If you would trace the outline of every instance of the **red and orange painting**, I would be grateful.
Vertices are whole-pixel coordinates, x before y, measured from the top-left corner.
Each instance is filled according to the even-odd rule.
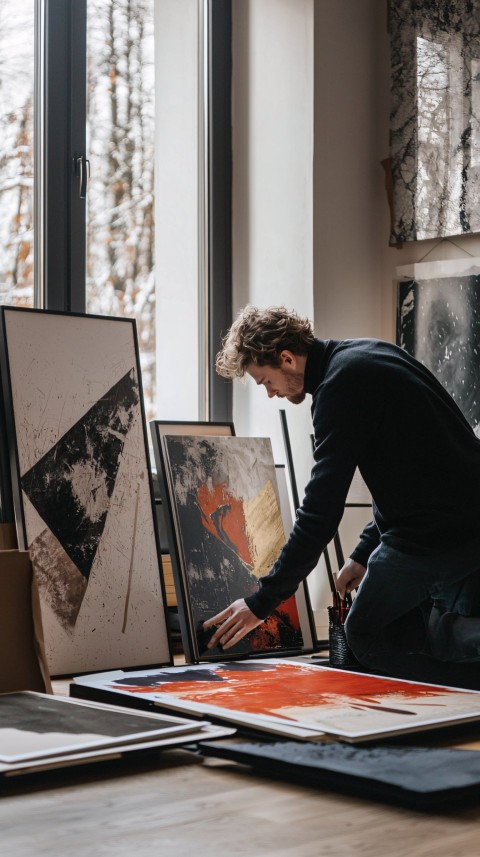
[[[209,716],[220,717],[228,721],[229,715],[243,713],[246,723],[266,722],[288,724],[318,733],[327,732],[351,740],[358,740],[480,718],[480,693],[311,665],[295,661],[274,659],[253,660],[218,663],[125,674],[112,679],[92,676],[92,685],[120,693],[149,698],[164,706]]]
[[[189,602],[183,606],[185,618],[190,622],[198,659],[219,659],[219,650],[203,650],[197,631],[206,619],[221,611],[233,601],[253,593],[258,586],[259,579],[270,572],[285,542],[286,536],[282,523],[275,470],[270,441],[265,438],[166,436],[165,441],[165,455],[170,476],[168,483],[177,526],[178,550],[182,567],[185,596]],[[286,601],[261,625],[229,652],[231,657],[252,653],[298,651],[302,649],[303,639],[296,601],[293,597]]]

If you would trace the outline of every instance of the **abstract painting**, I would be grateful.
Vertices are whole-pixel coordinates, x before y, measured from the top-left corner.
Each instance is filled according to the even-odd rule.
[[[154,487],[156,491],[157,511],[162,552],[172,553],[169,542],[168,533],[168,523],[165,519],[165,509],[168,505],[165,488],[163,455],[160,448],[164,435],[169,435],[226,436],[231,436],[235,435],[233,422],[177,421],[151,420],[150,425],[152,442],[155,460],[156,470],[153,475],[154,479]]]
[[[476,233],[480,230],[480,55],[479,51],[480,27],[480,0],[414,0],[389,0],[389,24],[391,59],[391,101],[390,120],[391,180],[393,189],[391,244],[446,236]]]
[[[40,693],[24,692],[0,695],[0,778],[33,773],[88,763],[112,762],[131,754],[135,755],[172,748],[199,741],[211,740],[234,734],[232,727],[214,726],[206,721],[154,712],[131,711],[124,706],[104,705],[89,701],[79,701],[60,696],[54,697]]]
[[[135,321],[2,307],[1,352],[3,385],[19,546],[29,550],[40,593],[47,656],[50,672],[56,675],[95,669],[171,663],[156,533],[135,325]]]
[[[118,744],[135,743],[196,731],[199,726],[191,720],[112,708],[79,702],[66,698],[30,692],[0,694],[0,762],[12,763],[100,747],[113,747]]]
[[[443,747],[385,743],[354,747],[337,741],[313,742],[259,740],[243,743],[237,740],[224,742],[202,742],[197,749],[201,755],[235,762],[252,767],[257,775],[278,778],[327,791],[358,796],[362,799],[398,804],[427,811],[452,810],[452,806],[463,808],[478,803],[480,794],[480,776],[478,751]]]
[[[291,728],[293,737],[301,728],[303,737],[313,740],[327,733],[348,741],[359,741],[480,719],[480,693],[312,665],[284,659],[247,660],[168,669],[79,678],[74,681],[89,689],[93,697],[98,690],[110,691],[113,703],[117,694],[126,694],[155,702],[163,708],[217,718],[274,732],[281,726]]]
[[[278,491],[270,441],[265,438],[166,436],[163,440],[172,534],[176,548],[172,555],[178,579],[186,641],[186,652],[189,660],[218,659],[219,649],[208,651],[202,629],[203,621],[226,608],[231,602],[254,592],[261,577],[269,573],[285,542],[285,533],[280,512]],[[262,652],[300,652],[304,645],[296,601],[294,596],[278,607],[272,615],[227,653],[231,657]]]
[[[480,436],[480,259],[471,257],[467,259],[417,264],[396,270],[403,275],[398,284],[397,343],[430,369],[451,395],[478,436]]]

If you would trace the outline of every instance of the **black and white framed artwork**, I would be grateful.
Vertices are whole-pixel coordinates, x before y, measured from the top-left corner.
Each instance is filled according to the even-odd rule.
[[[1,307],[1,370],[19,548],[29,549],[40,595],[49,672],[55,675],[141,665],[171,663],[158,539],[154,521],[154,507],[135,324],[133,320]]]
[[[418,263],[398,268],[397,343],[431,370],[451,395],[478,436],[480,432],[480,258],[466,257],[459,259]]]

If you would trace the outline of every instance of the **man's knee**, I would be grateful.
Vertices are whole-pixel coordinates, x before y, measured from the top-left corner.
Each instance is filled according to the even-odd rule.
[[[368,656],[374,644],[375,635],[371,633],[365,623],[358,619],[359,618],[353,613],[348,616],[345,626],[345,634],[348,646],[358,661],[363,665],[368,666]]]

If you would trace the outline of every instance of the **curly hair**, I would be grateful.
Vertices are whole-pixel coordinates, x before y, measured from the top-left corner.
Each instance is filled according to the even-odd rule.
[[[216,356],[216,372],[224,378],[242,378],[251,363],[261,366],[267,365],[280,366],[280,354],[284,349],[298,355],[304,355],[315,339],[310,319],[300,317],[295,311],[288,311],[285,306],[271,307],[262,310],[248,304],[239,314],[222,341],[222,348]]]

